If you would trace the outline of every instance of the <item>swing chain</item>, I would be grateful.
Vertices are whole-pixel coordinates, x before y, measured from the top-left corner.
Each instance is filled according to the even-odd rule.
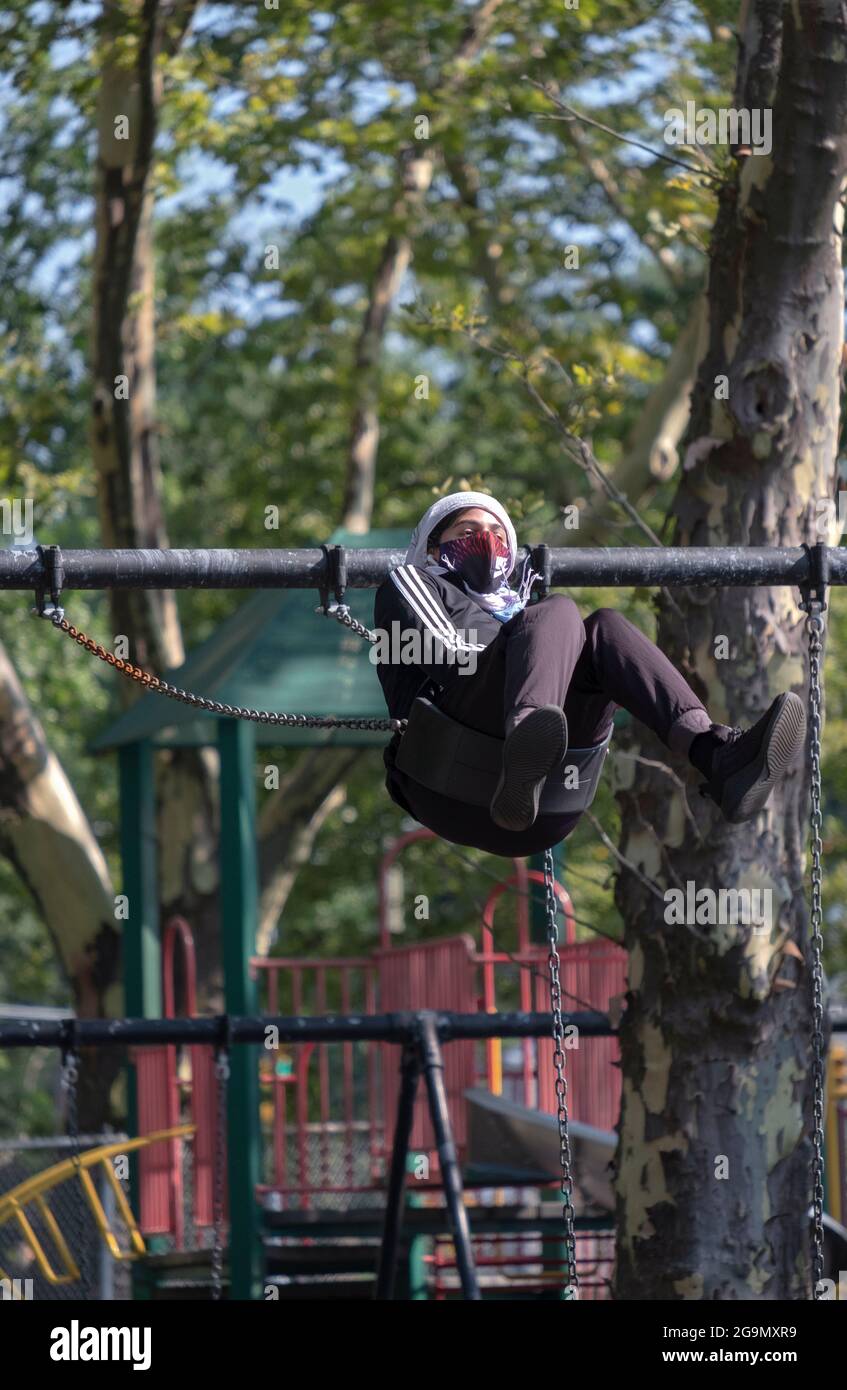
[[[813,1185],[813,1299],[821,1298],[824,1269],[823,1250],[823,1218],[825,1042],[824,1036],[822,902],[822,809],[821,750],[822,704],[821,671],[824,624],[822,613],[824,603],[810,599],[802,605],[807,614],[806,623],[809,645],[809,695],[811,774],[811,913],[813,1024],[812,1047],[814,1146],[812,1171]]]
[[[545,906],[549,949],[548,955],[553,1043],[553,1062],[556,1074],[555,1087],[560,1146],[562,1206],[566,1232],[566,1248],[568,1268],[568,1284],[563,1295],[566,1300],[579,1299],[579,1280],[576,1265],[576,1251],[574,1227],[573,1184],[567,1101],[566,1061],[563,1046],[564,1034],[560,977],[559,936],[557,920],[557,902],[554,890],[554,870],[552,849],[546,849],[544,857]]]
[[[372,644],[376,644],[379,640],[377,633],[369,629],[352,616],[346,603],[329,603],[327,607],[316,610],[323,613],[328,617],[332,617],[352,631],[358,636]]]
[[[89,652],[145,688],[201,710],[268,725],[303,728],[347,728],[356,730],[405,732],[407,719],[350,718],[284,713],[231,705],[200,696],[179,688],[131,663],[118,657],[69,623],[60,611],[50,615],[54,626],[69,636]],[[348,626],[353,626],[357,621],[351,618]]]
[[[218,1301],[222,1298],[223,1276],[224,1231],[224,1176],[226,1156],[227,1100],[227,1085],[230,1074],[229,1053],[227,1045],[216,1048],[215,1061],[216,1123],[213,1192],[213,1228],[214,1234],[211,1263],[212,1300]]]
[[[319,586],[320,602],[314,612],[333,618],[370,643],[375,645],[379,640],[378,635],[353,618],[344,599],[347,586],[347,555],[345,547],[339,544],[330,546],[325,544],[320,547],[324,553],[325,567],[324,576]],[[334,599],[330,601],[329,594],[330,587],[333,591]]]

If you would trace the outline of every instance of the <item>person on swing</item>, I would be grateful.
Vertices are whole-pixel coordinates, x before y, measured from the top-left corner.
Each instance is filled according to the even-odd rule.
[[[375,595],[374,622],[377,630],[418,634],[417,661],[397,660],[397,651],[376,666],[391,718],[407,719],[414,699],[423,694],[452,719],[503,741],[502,774],[488,809],[430,791],[394,765],[400,734],[385,748],[386,788],[396,804],[444,839],[508,857],[538,853],[567,837],[580,816],[538,813],[545,778],[571,748],[585,748],[602,743],[610,731],[615,710],[620,705],[654,732],[671,751],[685,755],[706,780],[702,786],[731,824],[749,820],[761,810],[803,746],[806,724],[803,703],[795,693],[779,694],[762,717],[747,731],[715,723],[687,682],[655,644],[615,609],[600,609],[583,619],[573,599],[557,593],[528,604],[535,576],[527,559],[517,591],[508,584],[517,560],[516,532],[503,505],[485,494],[461,492],[441,498],[428,509],[413,532],[404,564],[392,570]]]

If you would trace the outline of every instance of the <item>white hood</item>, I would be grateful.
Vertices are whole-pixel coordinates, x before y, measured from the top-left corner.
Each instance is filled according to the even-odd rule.
[[[427,540],[433,529],[451,512],[476,507],[484,509],[496,517],[506,529],[509,554],[507,577],[514,569],[517,558],[517,542],[515,530],[506,510],[496,499],[488,495],[472,492],[457,492],[437,500],[424,514],[412,533],[411,540],[406,553],[406,562],[423,568],[426,564],[427,554]]]

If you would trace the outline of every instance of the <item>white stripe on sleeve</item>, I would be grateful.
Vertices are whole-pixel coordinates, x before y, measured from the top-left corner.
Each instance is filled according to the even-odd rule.
[[[485,650],[485,644],[469,643],[459,633],[437,601],[435,596],[425,585],[413,567],[401,566],[391,572],[390,576],[399,592],[428,629],[449,649],[455,651]]]

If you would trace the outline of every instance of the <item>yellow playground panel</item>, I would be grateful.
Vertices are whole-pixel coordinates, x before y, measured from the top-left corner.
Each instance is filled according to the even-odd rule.
[[[80,1278],[80,1271],[47,1200],[48,1194],[62,1183],[78,1178],[99,1232],[113,1257],[122,1261],[137,1259],[146,1253],[145,1243],[112,1162],[114,1158],[163,1140],[188,1137],[194,1133],[194,1124],[186,1124],[101,1146],[65,1160],[24,1181],[0,1198],[0,1226],[14,1222],[18,1224],[44,1278],[51,1284],[62,1285],[74,1282]],[[92,1177],[92,1171],[100,1168],[112,1190],[129,1240],[129,1249],[122,1248],[105,1212]],[[44,1223],[59,1259],[60,1270],[54,1269],[26,1211],[32,1205]],[[9,1279],[0,1267],[0,1281]]]

